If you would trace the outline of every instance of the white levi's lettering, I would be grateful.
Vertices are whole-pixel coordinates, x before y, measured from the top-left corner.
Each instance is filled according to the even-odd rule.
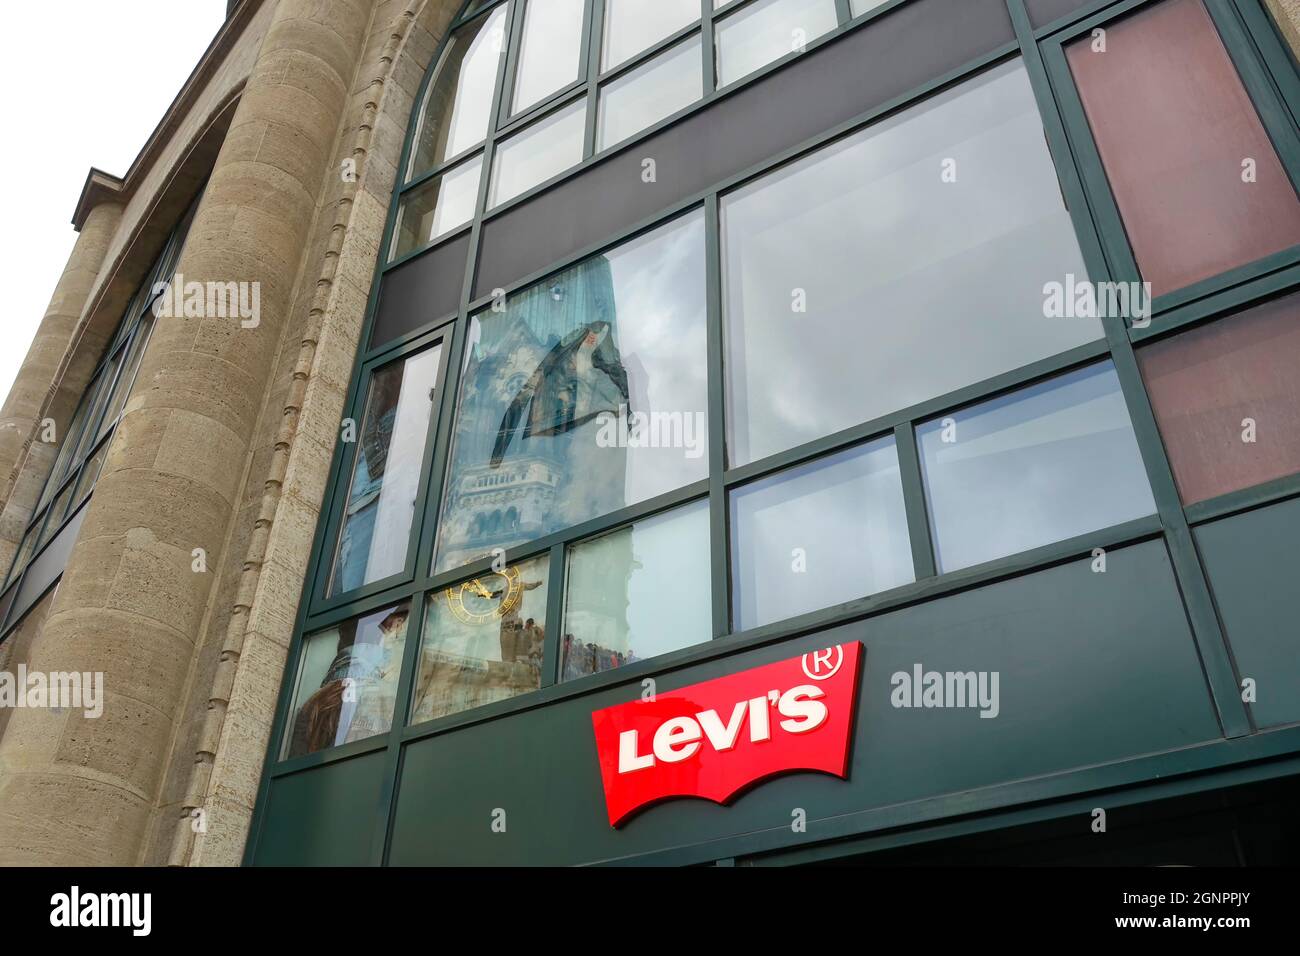
[[[689,716],[673,717],[663,722],[654,732],[649,753],[641,753],[638,730],[623,731],[619,737],[618,774],[625,774],[650,768],[659,763],[675,763],[687,760],[696,755],[704,744],[719,752],[731,751],[739,743],[743,726],[748,723],[750,743],[762,743],[772,739],[773,731],[769,708],[774,705],[781,720],[776,724],[783,732],[796,735],[810,732],[823,725],[829,717],[829,708],[820,699],[826,695],[822,688],[806,683],[780,693],[773,691],[769,695],[741,701],[735,704],[725,725],[716,710],[711,709]]]

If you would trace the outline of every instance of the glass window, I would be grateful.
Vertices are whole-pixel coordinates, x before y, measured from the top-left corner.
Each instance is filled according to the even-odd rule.
[[[699,0],[606,0],[604,15],[604,39],[601,69],[609,70],[700,18],[701,10]]]
[[[1183,501],[1189,504],[1300,472],[1300,320],[1300,295],[1293,294],[1234,316],[1203,325],[1143,347],[1138,352],[1141,369]]]
[[[1150,515],[1156,510],[1114,366],[1107,361],[938,418],[918,427],[917,432],[937,561],[941,572],[960,569]]]
[[[697,34],[605,85],[601,90],[596,149],[603,149],[622,141],[699,99],[703,93],[703,82],[700,38]]]
[[[441,236],[473,219],[477,201],[482,165],[482,155],[476,155],[438,175],[405,195],[399,208],[391,258],[395,259],[424,246]]]
[[[98,385],[98,378],[88,388],[66,430],[61,436],[59,451],[37,506],[38,510],[46,504],[57,489],[73,459],[73,453],[77,446],[81,430],[93,402],[94,392]]]
[[[438,570],[451,568],[672,490],[708,476],[704,219],[698,210],[529,287],[472,317],[461,384],[453,446],[439,525]]]
[[[561,656],[562,681],[608,670],[708,640],[712,637],[710,574],[709,511],[706,499],[569,547],[567,558],[566,595]]]
[[[517,113],[541,101],[579,78],[585,0],[526,0],[511,114]]]
[[[58,494],[48,510],[48,517],[36,545],[38,549],[49,541],[60,528],[73,492],[73,484],[70,480]]]
[[[1167,293],[1286,248],[1300,241],[1300,203],[1201,0],[1167,0],[1105,27],[1105,52],[1094,52],[1091,36],[1068,46],[1067,56],[1141,273],[1156,295]]]
[[[371,377],[365,410],[356,436],[355,458],[329,594],[342,593],[401,572],[405,565],[441,354],[440,345],[380,367]]]
[[[488,206],[493,207],[527,191],[580,162],[583,158],[587,100],[583,98],[559,109],[508,138],[496,148],[493,161],[492,180]]]
[[[715,26],[718,86],[722,86],[735,81],[796,50],[802,50],[807,44],[837,27],[835,0],[758,0],[719,20]]]
[[[733,621],[736,630],[745,630],[906,584],[915,579],[896,447],[892,436],[771,475],[731,493]]]
[[[1020,62],[1012,62],[806,157],[723,198],[722,210],[729,416],[728,452],[732,465],[749,462],[978,382],[1101,337],[1102,327],[1096,318],[1046,318],[1045,283],[1087,279],[1082,259],[1060,191],[1028,79]]]
[[[436,75],[430,82],[414,143],[409,175],[417,174],[467,150],[485,139],[488,129],[500,57],[504,50],[504,32],[507,19],[507,4],[502,4],[481,18],[458,29],[444,50]]]
[[[407,631],[410,602],[403,602],[308,635],[303,642],[298,680],[293,697],[291,729],[286,742],[287,759],[388,732],[391,728]]]
[[[506,568],[501,573],[489,572],[430,595],[412,710],[412,722],[421,722],[523,694],[540,688],[544,650],[549,556],[544,555]]]
[[[99,428],[103,412],[109,403],[110,395],[114,388],[116,370],[123,358],[124,350],[120,350],[107,364],[100,375],[93,404],[72,459],[73,465],[83,460],[100,433]]]
[[[34,549],[40,528],[38,522],[29,528],[9,569],[5,582],[6,586],[18,578]]]
[[[99,429],[98,437],[101,438],[111,430],[119,418],[130,393],[146,347],[153,329],[154,318],[152,314],[147,312],[141,319],[139,328],[130,345],[125,365],[115,385]]]
[[[851,0],[851,15],[854,17],[859,16],[882,5],[889,0]]]
[[[99,472],[108,450],[110,441],[102,441],[98,449],[85,465],[77,481],[76,490],[72,498],[69,513],[75,510],[89,495],[97,480]]]

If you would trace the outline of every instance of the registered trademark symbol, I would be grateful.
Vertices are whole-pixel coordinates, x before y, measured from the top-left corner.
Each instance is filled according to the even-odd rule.
[[[836,674],[842,665],[844,657],[843,645],[837,645],[833,647],[803,655],[801,665],[804,672],[810,679],[821,681],[828,679]]]

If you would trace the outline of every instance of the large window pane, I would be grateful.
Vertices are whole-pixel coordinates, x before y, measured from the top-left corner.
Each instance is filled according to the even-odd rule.
[[[900,472],[892,436],[772,475],[731,494],[733,622],[737,631],[752,628],[913,582],[914,574]]]
[[[291,730],[286,741],[285,757],[295,757],[345,743],[368,738],[391,730],[409,614],[409,602],[404,602],[306,636],[303,643],[298,680],[293,697]]]
[[[1104,53],[1091,36],[1068,46],[1067,55],[1140,270],[1157,296],[1252,261],[1300,242],[1300,203],[1201,0],[1167,0],[1105,27]]]
[[[603,149],[622,141],[699,99],[703,92],[703,84],[700,36],[696,35],[606,85],[601,91],[597,141],[597,149]]]
[[[569,549],[561,660],[563,681],[611,669],[711,639],[709,511],[706,499],[575,545]]]
[[[545,99],[577,79],[579,75],[585,0],[527,0],[514,89],[512,113],[516,113]]]
[[[409,174],[414,175],[429,169],[449,158],[458,155],[484,139],[487,133],[500,57],[504,51],[504,35],[508,5],[502,4],[483,17],[457,30],[444,52],[435,77],[430,83],[414,144]]]
[[[1104,362],[936,419],[917,428],[933,535],[940,571],[950,571],[1003,557],[1152,514],[1156,509],[1113,364]]]
[[[38,510],[46,504],[58,488],[62,479],[66,474],[73,459],[73,454],[78,446],[82,428],[91,409],[99,382],[98,377],[90,384],[66,430],[59,437],[59,451],[37,506]]]
[[[1145,346],[1137,354],[1182,499],[1189,504],[1300,472],[1300,296],[1293,295]]]
[[[719,20],[716,25],[717,67],[718,86],[723,86],[747,75],[781,57],[805,46],[837,26],[835,0],[757,0],[742,9]]]
[[[586,99],[582,98],[558,110],[507,139],[497,147],[493,162],[492,180],[488,205],[492,207],[521,194],[580,162],[583,156],[586,109]]]
[[[481,154],[475,156],[442,173],[408,193],[402,199],[394,232],[393,248],[391,258],[396,259],[425,245],[471,220],[475,211],[483,162]]]
[[[140,320],[140,325],[131,342],[125,365],[115,385],[109,402],[101,421],[98,437],[102,438],[116,423],[121,414],[130,393],[146,347],[153,329],[154,317],[151,312],[147,312]]]
[[[677,488],[707,476],[707,417],[704,232],[701,212],[694,212],[530,287],[473,317],[459,396],[456,428],[439,529],[438,570],[445,570]]]
[[[699,0],[605,0],[602,69],[609,70],[700,18],[701,8]]]
[[[775,172],[724,198],[722,203],[729,415],[728,453],[732,464],[749,462],[985,379],[1101,337],[1101,324],[1094,318],[1045,318],[1044,284],[1085,278],[1083,262],[1061,194],[1026,73],[1015,61]]]
[[[329,594],[339,594],[404,570],[442,347],[436,346],[378,369],[371,379],[365,410],[356,438],[356,455]]]
[[[548,559],[547,555],[507,567],[501,573],[489,572],[430,595],[412,710],[413,724],[517,696],[539,688],[545,640]]]

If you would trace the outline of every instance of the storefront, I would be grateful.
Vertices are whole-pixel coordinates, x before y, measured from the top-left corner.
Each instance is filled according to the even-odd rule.
[[[1300,200],[1300,87],[1293,60],[1261,0],[736,0],[726,3],[469,2],[434,59],[411,125],[245,855],[249,864],[674,864],[960,861],[992,853],[1010,862],[1263,863],[1296,835],[1281,812],[1300,772],[1300,681],[1292,543],[1300,538]]]

